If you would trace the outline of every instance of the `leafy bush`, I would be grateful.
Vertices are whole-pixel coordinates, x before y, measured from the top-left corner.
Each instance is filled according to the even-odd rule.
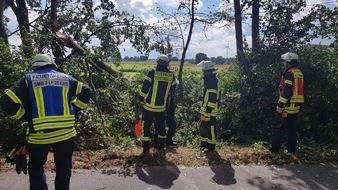
[[[219,71],[218,76],[222,93],[220,111],[217,121],[219,132],[220,146],[228,142],[247,143],[268,141],[270,136],[270,128],[273,122],[278,93],[277,89],[280,75],[283,71],[280,58],[281,52],[276,47],[263,47],[260,52],[247,54],[247,68],[240,67],[237,63],[232,64],[229,68]],[[138,112],[137,98],[146,70],[141,70],[134,76],[132,81],[114,77],[87,64],[80,58],[74,57],[66,61],[60,69],[83,82],[89,84],[93,91],[93,96],[88,109],[82,111],[77,119],[76,127],[78,134],[77,138],[79,143],[88,148],[98,148],[107,147],[105,139],[114,139],[113,141],[124,146],[129,146],[131,141],[137,141],[134,132],[134,126],[137,122]],[[333,47],[321,46],[302,46],[292,50],[300,56],[301,68],[305,77],[305,104],[300,115],[300,139],[304,141],[325,142],[337,142],[338,113],[336,106],[338,102],[338,69],[337,52]],[[200,116],[199,111],[202,102],[203,88],[202,72],[186,69],[183,76],[183,97],[179,92],[175,94],[177,132],[174,138],[179,144],[194,147],[199,146],[200,141],[198,128]],[[0,58],[1,62],[0,69],[0,79],[4,82],[0,84],[1,93],[14,84],[27,70],[27,61],[21,58],[20,53],[10,53],[6,47],[1,45]],[[0,134],[0,146],[14,146],[21,137],[27,124],[13,120],[4,113],[0,112],[2,130]],[[174,68],[176,75],[178,71]]]

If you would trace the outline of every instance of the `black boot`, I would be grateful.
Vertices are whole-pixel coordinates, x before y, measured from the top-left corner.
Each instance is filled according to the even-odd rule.
[[[173,147],[177,146],[177,144],[173,142],[173,140],[171,138],[167,138],[166,142],[166,146]]]
[[[143,142],[145,141],[142,142],[143,150],[141,154],[141,156],[144,156],[149,155],[149,142]]]

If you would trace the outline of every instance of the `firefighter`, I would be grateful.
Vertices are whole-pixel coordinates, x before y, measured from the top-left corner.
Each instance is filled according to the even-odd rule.
[[[216,76],[216,72],[215,63],[208,61],[201,61],[197,66],[201,68],[203,72],[204,86],[202,106],[201,105],[200,113],[202,114],[201,119],[200,128],[201,144],[200,146],[202,151],[207,152],[211,152],[215,150],[216,140],[217,135],[216,122],[216,117],[218,113],[219,104],[220,104],[221,93],[218,84],[219,80]]]
[[[76,135],[76,131],[74,127],[76,112],[85,108],[91,97],[91,90],[87,85],[80,82],[68,75],[56,70],[57,66],[49,55],[45,54],[35,55],[30,63],[30,69],[34,71],[27,74],[22,78],[1,97],[0,102],[2,109],[15,118],[28,122],[27,137],[26,141],[29,156],[28,169],[30,185],[30,190],[47,189],[46,176],[44,172],[44,165],[47,159],[48,152],[52,149],[54,154],[54,159],[56,168],[55,187],[56,190],[68,190],[70,182],[72,163],[72,157],[74,145],[74,138]]]
[[[166,109],[165,114],[165,123],[167,127],[166,144],[167,147],[174,147],[178,145],[173,141],[174,134],[175,136],[177,126],[175,118],[175,110],[174,95],[170,93],[168,97]],[[157,139],[157,134],[154,134],[154,138],[153,145],[154,148],[158,148],[159,146],[158,137]],[[176,84],[178,84],[179,83],[177,79],[176,80]],[[175,87],[174,88],[175,90]]]
[[[298,67],[300,64],[298,60],[298,55],[291,52],[287,52],[281,56],[283,63],[285,69],[280,79],[279,92],[279,98],[276,109],[277,115],[276,120],[280,119],[280,122],[276,122],[273,126],[271,131],[272,135],[271,136],[270,151],[274,153],[279,153],[281,144],[281,133],[283,128],[286,127],[287,137],[287,141],[286,148],[289,153],[295,153],[296,149],[297,135],[297,123],[298,115],[301,106],[304,102],[303,85],[303,74]]]
[[[150,138],[150,127],[154,122],[155,130],[155,134],[157,134],[157,138],[159,143],[158,149],[162,150],[164,148],[166,140],[165,119],[165,111],[168,98],[169,94],[173,94],[176,83],[175,76],[168,68],[170,60],[168,56],[161,54],[156,60],[157,66],[149,71],[145,77],[142,86],[139,96],[139,100],[144,109],[143,108],[142,120],[143,118],[142,129],[142,134],[140,138],[142,142],[143,150],[142,154],[149,154]]]

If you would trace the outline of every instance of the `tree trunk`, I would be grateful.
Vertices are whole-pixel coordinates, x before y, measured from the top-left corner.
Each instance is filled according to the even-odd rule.
[[[191,17],[189,31],[187,41],[185,45],[183,46],[183,50],[180,65],[178,77],[179,83],[178,87],[179,91],[179,94],[182,98],[183,94],[183,84],[182,80],[183,70],[186,53],[188,49],[192,34],[195,20],[195,0],[191,0]]]
[[[242,25],[241,9],[240,6],[240,0],[234,0],[235,18],[235,22],[236,40],[237,58],[241,66],[244,66],[245,62],[244,64],[243,46],[243,42]]]
[[[12,1],[9,5],[15,14],[19,25],[20,35],[21,33],[21,38],[23,46],[24,55],[28,58],[32,56],[33,51],[32,44],[32,40],[30,36],[29,22],[28,11],[25,0],[16,0],[16,6]]]
[[[1,20],[0,25],[0,37],[3,38],[3,39],[6,45],[7,44],[9,43],[8,41],[8,37],[4,23],[3,18],[4,8],[5,2],[4,0],[0,0],[0,22]]]
[[[259,46],[259,6],[260,8],[259,0],[253,0],[252,3],[253,3],[252,8],[252,48],[254,52],[258,50]]]
[[[72,38],[65,34],[59,33],[61,32],[56,32],[56,36],[57,36],[59,40],[61,40],[63,44],[67,47],[71,48],[77,53],[82,56],[84,56],[85,49],[75,42]],[[110,74],[114,76],[119,76],[129,81],[131,81],[128,77],[123,74],[123,72],[117,71],[113,69],[108,65],[102,61],[98,61],[94,62],[90,60],[87,59],[86,61],[88,61],[91,65],[96,66]]]
[[[58,32],[59,28],[58,26],[57,15],[57,10],[58,0],[52,0],[51,3],[51,15],[50,13],[51,19],[51,27],[53,34],[57,34],[55,33]],[[61,41],[55,36],[57,35],[53,35],[53,50],[52,50],[55,57],[57,63],[59,63],[61,58],[63,57],[62,48],[60,44]]]

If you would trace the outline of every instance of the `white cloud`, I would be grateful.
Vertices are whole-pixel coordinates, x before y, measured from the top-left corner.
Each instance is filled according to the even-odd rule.
[[[220,26],[210,28],[207,32],[208,39],[202,39],[203,33],[198,31],[202,26],[195,25],[194,32],[187,54],[186,58],[194,58],[197,53],[201,52],[205,53],[209,57],[215,57],[220,56],[227,57],[227,51],[228,53],[228,57],[234,57],[236,54],[236,45],[235,30],[234,26],[221,28]],[[109,0],[115,3],[119,11],[126,11],[144,20],[148,23],[156,23],[161,19],[155,10],[156,3],[157,4],[166,8],[176,9],[181,1],[182,0]],[[310,11],[314,4],[321,3],[331,7],[338,6],[338,1],[332,0],[307,0],[307,7],[300,13],[293,16],[295,20],[299,19]],[[233,8],[233,0],[226,4],[225,5],[223,0],[202,0],[198,6],[198,10],[202,10],[207,7],[212,7],[222,9],[225,7]],[[120,49],[123,57],[126,56],[138,56],[135,49],[132,48],[129,42],[123,44]],[[251,23],[250,18],[248,20],[243,22],[242,26],[243,30],[243,36],[244,34],[250,47],[251,44]],[[17,27],[16,18],[13,12],[9,9],[4,14],[13,21],[8,25],[9,29],[12,33]],[[10,37],[10,44],[15,45],[21,44],[20,36],[14,35]],[[327,44],[331,41],[327,39],[323,40],[319,39],[312,42],[313,43],[318,43]],[[150,57],[153,58],[159,54],[155,52],[151,52]],[[101,2],[99,0],[95,0],[94,6]],[[37,15],[32,15],[30,19],[31,20],[35,19]],[[228,45],[230,49],[226,48]]]

